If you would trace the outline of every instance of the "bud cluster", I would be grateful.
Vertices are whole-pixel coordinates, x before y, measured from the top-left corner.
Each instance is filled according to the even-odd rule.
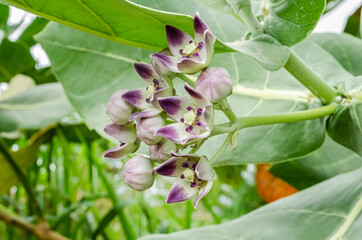
[[[232,93],[232,83],[229,75],[225,68],[212,67],[208,68],[214,54],[214,44],[216,39],[204,21],[196,14],[194,18],[194,38],[179,29],[166,25],[166,32],[169,48],[151,55],[152,64],[134,63],[135,70],[146,83],[145,87],[132,90],[121,90],[116,92],[111,96],[106,111],[113,123],[105,126],[105,132],[120,142],[118,146],[104,152],[103,157],[107,158],[118,159],[136,151],[142,142],[149,146],[149,158],[142,155],[136,155],[127,162],[124,168],[124,180],[133,189],[142,191],[152,186],[155,174],[176,178],[167,199],[167,203],[184,201],[197,196],[194,204],[195,208],[200,199],[210,191],[215,174],[206,157],[192,154],[178,154],[179,150],[196,143],[210,136],[214,123],[214,106]],[[189,96],[177,96],[171,80],[179,74],[194,74],[200,72],[194,87],[186,83],[185,89]],[[154,168],[153,161],[161,165]]]

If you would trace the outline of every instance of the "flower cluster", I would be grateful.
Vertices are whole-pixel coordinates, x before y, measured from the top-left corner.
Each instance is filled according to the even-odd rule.
[[[193,154],[181,154],[179,150],[196,143],[210,136],[213,129],[214,119],[214,106],[232,93],[232,85],[230,77],[225,69],[213,67],[207,68],[214,55],[214,44],[216,39],[204,21],[196,14],[194,18],[194,38],[179,29],[166,25],[166,32],[169,48],[160,52],[151,55],[152,64],[134,63],[135,70],[146,83],[145,87],[132,90],[121,90],[116,92],[111,96],[106,111],[113,123],[105,126],[105,132],[119,141],[119,146],[108,150],[102,156],[106,158],[118,159],[138,150],[141,141],[149,146],[149,158],[138,154],[129,159],[124,168],[124,180],[133,189],[142,191],[152,186],[155,174],[176,178],[167,199],[167,203],[171,203],[183,201],[196,197],[194,204],[195,209],[201,198],[210,191],[215,174],[206,157]],[[186,83],[184,87],[189,96],[178,96],[171,80],[179,74],[194,74],[200,72],[194,87]],[[154,162],[161,164],[154,168]]]

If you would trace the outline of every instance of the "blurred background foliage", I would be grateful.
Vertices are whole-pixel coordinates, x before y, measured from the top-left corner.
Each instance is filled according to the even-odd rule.
[[[37,44],[33,37],[47,25],[48,20],[36,16],[21,32],[16,39],[9,40],[10,36],[24,24],[24,18],[17,24],[9,25],[8,20],[10,8],[0,3],[0,92],[0,135],[2,143],[8,150],[24,173],[46,219],[52,229],[71,239],[123,239],[123,233],[119,218],[125,215],[139,237],[151,233],[167,233],[189,228],[220,223],[239,217],[269,202],[293,193],[323,180],[311,178],[307,185],[300,185],[295,176],[283,175],[285,168],[300,173],[300,169],[308,171],[299,165],[297,171],[294,166],[280,164],[272,167],[272,172],[286,180],[295,187],[270,174],[268,165],[257,166],[252,164],[236,166],[216,167],[218,178],[214,183],[213,190],[202,200],[198,211],[194,211],[190,202],[167,205],[164,200],[172,183],[158,177],[153,188],[144,192],[133,191],[123,182],[122,169],[126,160],[114,161],[101,159],[102,152],[111,147],[112,143],[101,137],[93,130],[89,130],[80,117],[73,109],[50,67],[40,67],[30,50]],[[4,154],[0,154],[0,212],[5,212],[11,216],[18,216],[31,223],[36,223],[36,213],[26,193],[23,184],[19,184],[17,176],[8,164]],[[36,239],[36,237],[16,227],[0,222],[0,239]],[[344,32],[360,37],[360,8],[349,17]],[[329,0],[325,12],[332,11],[342,0]],[[253,176],[257,172],[257,185]]]

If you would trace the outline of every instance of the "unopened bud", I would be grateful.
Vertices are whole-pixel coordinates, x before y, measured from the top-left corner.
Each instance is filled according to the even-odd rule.
[[[196,82],[195,90],[203,94],[213,103],[217,103],[229,96],[232,92],[232,88],[233,88],[231,79],[226,69],[222,68],[214,67],[210,67],[212,68],[207,69],[200,74]]]
[[[123,89],[113,93],[113,94],[110,99],[107,106],[106,111],[113,123],[120,125],[121,125],[125,124],[129,122],[129,118],[134,108],[130,105],[124,100],[123,100],[121,96],[128,90]]]
[[[136,155],[126,162],[124,169],[124,178],[127,185],[134,189],[139,191],[143,191],[149,188],[153,185],[154,179],[154,174],[153,167],[152,163],[150,159],[140,155]]]
[[[141,118],[137,124],[136,126],[137,130],[137,135],[142,141],[148,145],[154,145],[161,141],[164,138],[161,136],[156,136],[154,135],[156,131],[163,127],[165,123],[162,117],[158,115],[156,115],[156,116],[148,118]]]
[[[177,152],[177,147],[175,143],[169,140],[166,140],[165,138],[165,140],[161,142],[156,145],[152,146],[149,147],[149,152],[152,160],[158,163],[162,163],[167,160],[171,157],[171,152]]]

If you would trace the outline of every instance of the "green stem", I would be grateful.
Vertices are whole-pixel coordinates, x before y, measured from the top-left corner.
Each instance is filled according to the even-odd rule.
[[[238,118],[236,123],[226,122],[228,123],[222,123],[214,126],[213,131],[210,136],[214,136],[226,133],[233,133],[237,128],[242,129],[242,128],[265,125],[284,123],[292,122],[303,121],[319,118],[329,115],[333,114],[337,108],[338,105],[332,104],[322,107],[303,111],[287,113],[273,115],[259,116],[242,117]]]
[[[303,60],[299,58],[296,54],[291,51],[289,58],[287,62],[284,66],[284,68],[306,87],[325,104],[328,104],[334,101],[334,100],[338,95],[337,91],[329,85],[319,76],[303,62]]]
[[[241,18],[250,31],[254,36],[258,35],[263,34],[264,31],[262,26],[256,18],[252,12],[252,10],[250,0],[241,0],[243,1],[239,1],[238,12],[238,14]]]
[[[231,122],[233,122],[233,123],[237,121],[237,117],[228,103],[226,99],[224,100],[219,103],[222,109],[222,110]]]
[[[218,125],[215,125],[212,132],[210,136],[214,136],[226,133],[230,133],[235,131],[236,130],[236,126],[232,125],[234,126],[223,126],[226,125],[230,125],[228,124],[222,124]]]
[[[32,189],[25,175],[17,163],[15,159],[8,150],[8,148],[2,138],[0,138],[0,150],[4,156],[4,158],[11,167],[17,176],[19,180],[23,185],[27,194],[32,205],[35,209],[35,211],[39,218],[43,219],[43,213]]]
[[[228,134],[224,141],[222,145],[219,149],[213,156],[209,161],[210,165],[213,165],[216,161],[224,152],[228,146],[231,142],[232,137],[234,133],[232,132]]]
[[[287,113],[273,115],[267,116],[256,116],[244,117],[238,118],[237,124],[238,124],[240,128],[243,128],[256,126],[273,124],[293,122],[310,120],[323,117],[334,113],[337,107],[338,106],[334,104],[324,106],[322,107],[303,111]]]
[[[195,85],[195,81],[194,81],[184,74],[182,73],[178,74],[177,77],[181,79],[187,83],[191,86],[194,87]]]

